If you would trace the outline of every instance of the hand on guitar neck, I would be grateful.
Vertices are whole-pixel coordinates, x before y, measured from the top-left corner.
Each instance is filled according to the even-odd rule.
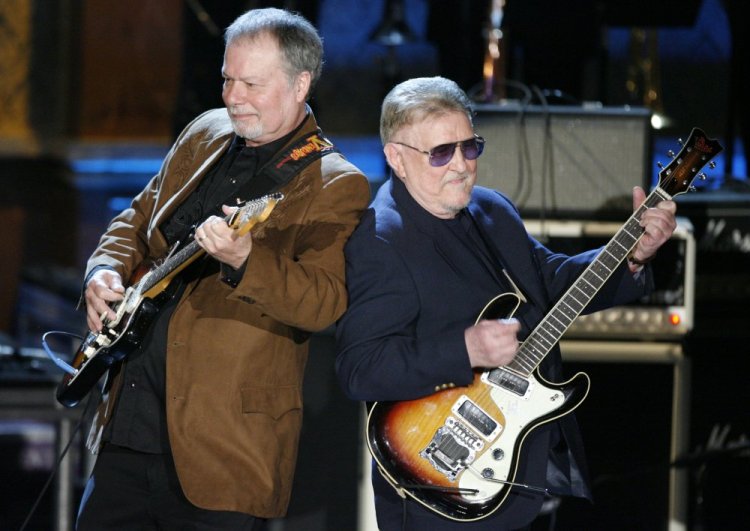
[[[654,208],[647,208],[641,213],[640,224],[644,229],[644,233],[629,256],[628,265],[631,272],[635,273],[654,257],[657,251],[672,235],[677,226],[675,218],[676,204],[672,199],[658,202]],[[646,192],[640,187],[636,186],[633,190],[633,207],[636,212],[643,204],[646,198]]]
[[[195,238],[198,243],[206,252],[217,260],[235,269],[239,269],[247,260],[252,249],[252,237],[250,232],[242,234],[230,226],[225,219],[217,216],[211,216],[195,230]],[[222,209],[229,218],[236,212],[237,208],[224,205]]]

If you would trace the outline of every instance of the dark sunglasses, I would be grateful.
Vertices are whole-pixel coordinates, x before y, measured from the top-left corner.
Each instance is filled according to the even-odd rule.
[[[429,156],[429,164],[434,167],[442,167],[449,163],[453,158],[457,145],[461,149],[463,156],[466,160],[476,160],[482,153],[484,148],[485,140],[481,136],[475,135],[473,138],[453,143],[443,144],[437,146],[427,151],[422,150],[407,144],[401,142],[393,141],[392,143],[404,146]]]

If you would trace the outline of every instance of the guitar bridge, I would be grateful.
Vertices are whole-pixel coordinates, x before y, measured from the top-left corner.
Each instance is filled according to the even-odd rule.
[[[474,461],[477,452],[483,448],[484,444],[471,430],[453,417],[449,415],[444,425],[439,428],[428,445],[420,452],[420,456],[429,461],[435,469],[442,473],[451,481],[455,481],[458,474]]]

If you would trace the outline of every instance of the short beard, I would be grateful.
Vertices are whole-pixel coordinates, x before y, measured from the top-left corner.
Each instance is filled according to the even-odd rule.
[[[258,120],[254,125],[250,126],[243,125],[241,122],[235,119],[232,113],[233,110],[230,106],[227,110],[232,126],[233,130],[237,135],[246,140],[252,140],[259,137],[263,134],[263,126]]]
[[[445,209],[456,214],[468,206],[471,201],[472,192],[475,185],[476,184],[471,174],[461,174],[460,176],[465,178],[464,185],[465,190],[466,188],[467,195],[466,199],[459,204],[443,205]]]
[[[252,140],[259,137],[263,134],[263,126],[259,123],[253,126],[245,126],[233,120],[232,121],[232,127],[235,133],[242,138],[246,140]]]

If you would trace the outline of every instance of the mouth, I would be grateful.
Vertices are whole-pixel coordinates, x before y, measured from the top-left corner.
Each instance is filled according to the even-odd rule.
[[[464,175],[460,175],[456,176],[446,180],[444,184],[447,186],[462,186],[467,182],[468,178],[468,176]]]
[[[230,118],[235,121],[246,121],[256,117],[256,115],[248,113],[246,114],[230,114]]]
[[[234,120],[247,120],[254,117],[257,117],[257,113],[247,110],[247,111],[239,109],[230,109],[229,112],[230,118]]]

